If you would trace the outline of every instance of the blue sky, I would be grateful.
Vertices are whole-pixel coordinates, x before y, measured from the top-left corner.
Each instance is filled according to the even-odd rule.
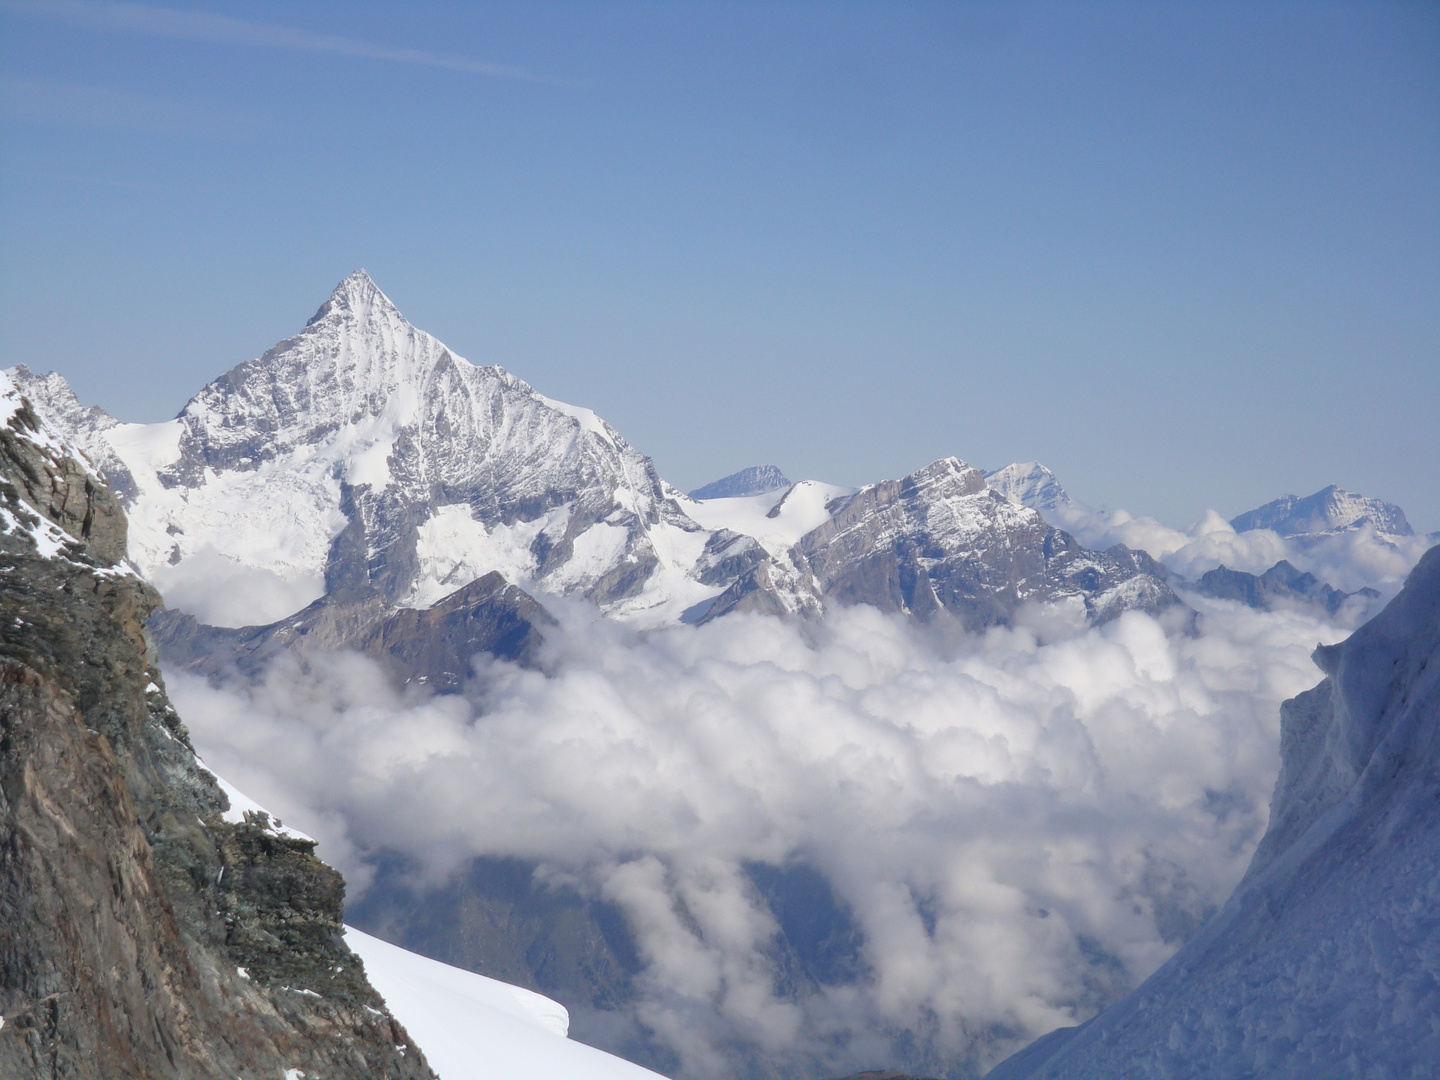
[[[212,4],[0,3],[0,363],[61,370],[84,397],[127,419],[163,419],[207,380],[298,330],[339,278],[363,265],[412,321],[475,362],[503,364],[551,396],[596,408],[681,488],[768,460],[795,475],[854,483],[903,474],[951,452],[983,467],[1039,458],[1081,499],[1186,523],[1210,505],[1227,514],[1332,482],[1401,503],[1423,529],[1440,529],[1440,12],[1436,4]]]

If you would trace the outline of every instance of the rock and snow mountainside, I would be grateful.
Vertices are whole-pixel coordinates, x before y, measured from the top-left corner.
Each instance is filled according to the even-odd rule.
[[[0,377],[0,746],[0,1062],[5,1078],[277,1077],[295,1072],[338,1078],[430,1078],[430,1070],[339,938],[343,880],[312,854],[314,842],[273,826],[267,818],[234,814],[218,782],[196,759],[185,728],[169,704],[144,621],[159,597],[122,565],[126,521],[114,496],[4,378]]]
[[[1072,601],[1096,618],[1169,602],[1168,590],[1130,556],[1083,555],[1030,510],[1006,509],[985,493],[979,475],[951,458],[859,494],[809,482],[791,486],[773,465],[739,472],[688,497],[662,483],[650,462],[591,411],[551,401],[500,367],[476,367],[408,323],[363,271],[346,278],[300,333],[210,383],[171,422],[129,425],[79,403],[61,376],[12,371],[45,416],[87,453],[124,501],[132,523],[129,556],[171,604],[209,624],[233,627],[276,623],[326,595],[375,593],[389,608],[425,608],[494,571],[524,590],[587,597],[610,615],[654,625],[748,609],[814,616],[829,602],[870,603],[923,616],[944,607],[979,625],[1006,617],[1025,599]],[[1017,561],[1002,553],[1038,544],[1044,549]],[[978,572],[981,562],[1006,560],[1003,574]],[[747,500],[773,498],[761,519]],[[843,505],[846,527],[836,529],[828,516]]]
[[[263,603],[249,610],[198,613],[211,622],[262,623],[290,614],[331,588],[369,584],[392,602],[423,607],[494,569],[556,593],[583,595],[620,614],[675,600],[690,604],[711,592],[688,576],[709,537],[681,512],[648,461],[591,411],[549,400],[500,367],[476,367],[408,323],[362,270],[344,281],[299,334],[222,376],[198,393],[175,420],[155,425],[119,424],[80,410],[69,390],[47,375],[43,407],[128,494],[132,559],[173,601],[202,607],[208,580],[247,572],[258,586],[245,592]]]
[[[1368,527],[1377,533],[1398,537],[1413,536],[1413,530],[1401,508],[1392,504],[1344,491],[1333,485],[1307,497],[1287,495],[1231,519],[1231,525],[1239,532],[1268,528],[1281,536],[1292,537],[1325,535]]]
[[[1392,596],[1423,552],[1440,538],[1440,533],[1425,538],[1414,533],[1400,507],[1330,487],[1304,499],[1289,495],[1227,521],[1212,509],[1187,530],[1174,529],[1148,517],[1136,517],[1123,510],[1097,511],[1070,497],[1050,470],[1035,462],[1013,464],[986,474],[988,485],[1007,498],[1036,510],[1052,525],[1070,532],[1086,546],[1103,550],[1117,543],[1147,552],[1173,572],[1192,581],[1221,565],[1258,576],[1282,561],[1352,593],[1372,588]]]
[[[1024,603],[1042,603],[1070,609],[1082,621],[1103,621],[1128,610],[1158,611],[1177,603],[1159,568],[1147,555],[1120,548],[1105,552],[1086,551],[1070,535],[1047,524],[1037,511],[1008,499],[988,486],[982,474],[956,458],[944,458],[899,481],[885,481],[825,504],[828,516],[782,553],[771,553],[718,597],[705,617],[712,618],[732,611],[801,612],[820,609],[826,603],[865,604],[927,620],[945,612],[973,630],[1009,620]]]
[[[445,1080],[656,1080],[655,1073],[566,1038],[566,1010],[538,994],[440,964],[342,927],[343,880],[313,855],[315,841],[281,824],[204,768],[168,700],[144,626],[156,594],[122,565],[127,526],[118,501],[62,436],[37,416],[6,377],[0,374],[0,688],[0,975],[0,1076],[105,1079],[315,1076],[377,1080],[434,1080],[434,1064]]]
[[[1319,686],[1287,702],[1282,712],[1282,763],[1272,802],[1270,823],[1245,878],[1220,913],[1170,961],[1126,999],[1081,1027],[1053,1033],[989,1073],[990,1080],[1112,1078],[1257,1077],[1290,1078],[1435,1076],[1440,1072],[1440,690],[1440,546],[1421,558],[1399,596],[1342,644],[1316,649],[1315,661],[1328,676]]]
[[[1052,471],[1038,462],[1015,463],[984,474],[987,484],[1008,499],[1036,510],[1050,523],[1062,528],[1067,527],[1066,520],[1075,504]]]
[[[760,465],[740,470],[690,492],[689,497],[696,500],[739,498],[754,496],[789,487],[791,483],[776,465]]]

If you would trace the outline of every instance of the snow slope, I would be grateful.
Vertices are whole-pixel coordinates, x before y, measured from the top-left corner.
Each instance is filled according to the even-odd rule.
[[[807,480],[783,488],[749,496],[698,500],[686,497],[680,505],[691,518],[710,530],[726,529],[755,538],[772,558],[785,559],[788,551],[802,536],[823,524],[831,515],[830,505],[856,493],[857,489]]]
[[[441,1080],[656,1080],[659,1074],[566,1037],[569,1019],[564,1007],[543,995],[422,957],[347,926],[345,943],[363,959],[369,980],[414,1039]]]
[[[1079,1028],[1053,1034],[991,1072],[989,1080],[1115,1078],[1253,1077],[1301,1080],[1329,1077],[1404,1078],[1440,1076],[1440,589],[1440,546],[1423,556],[1398,597],[1342,644],[1316,649],[1315,660],[1329,678],[1282,708],[1282,765],[1272,802],[1270,825],[1241,884],[1219,914],[1165,966],[1120,1003]]]

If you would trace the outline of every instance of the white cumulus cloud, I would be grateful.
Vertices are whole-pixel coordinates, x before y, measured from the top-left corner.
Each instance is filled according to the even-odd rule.
[[[780,620],[742,616],[642,635],[562,603],[543,673],[485,661],[466,695],[426,696],[395,689],[369,660],[342,654],[304,669],[282,660],[257,682],[214,687],[193,676],[169,675],[171,694],[205,759],[231,782],[322,842],[321,851],[363,892],[371,852],[406,850],[434,883],[476,855],[520,857],[621,907],[644,964],[634,1016],[678,1053],[686,1077],[724,1076],[736,1044],[763,1061],[824,1061],[838,1071],[881,1064],[897,1031],[911,1031],[945,1061],[988,1061],[1049,1028],[1083,1019],[1163,963],[1195,920],[1229,893],[1263,830],[1278,760],[1278,703],[1319,680],[1308,653],[1344,632],[1298,612],[1266,613],[1202,599],[1197,631],[1132,612],[1105,626],[1047,640],[1025,626],[949,638],[864,607],[834,612],[813,644]],[[769,949],[778,926],[745,867],[801,863],[824,875],[864,936],[859,979],[797,997],[778,988]]]

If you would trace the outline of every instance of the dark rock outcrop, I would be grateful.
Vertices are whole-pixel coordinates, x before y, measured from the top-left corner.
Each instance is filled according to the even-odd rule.
[[[124,511],[110,490],[47,432],[28,401],[22,398],[0,430],[0,494],[14,513],[28,513],[22,503],[80,543],[91,556],[103,565],[113,565],[125,557],[127,532]]]

